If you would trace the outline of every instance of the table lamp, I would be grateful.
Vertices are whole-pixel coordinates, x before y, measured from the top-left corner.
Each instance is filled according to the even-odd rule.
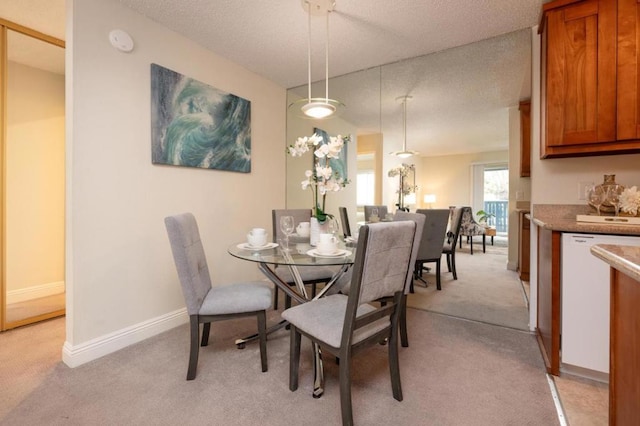
[[[436,202],[436,195],[434,194],[425,194],[423,199],[424,203],[429,207],[427,208],[432,208],[432,204]]]

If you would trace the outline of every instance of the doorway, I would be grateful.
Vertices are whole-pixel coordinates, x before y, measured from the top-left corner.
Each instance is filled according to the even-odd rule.
[[[64,162],[65,157],[64,42],[14,23],[1,20],[0,50],[2,91],[1,102],[5,114],[1,124],[2,171],[1,175],[2,197],[0,213],[2,224],[0,235],[2,243],[1,271],[2,281],[0,296],[0,330],[5,330],[65,314],[64,241],[64,193],[65,189]]]
[[[487,225],[495,228],[498,235],[506,237],[508,232],[508,210],[509,188],[509,173],[508,164],[504,163],[497,164],[473,164],[472,207],[474,214],[481,210],[488,214]]]

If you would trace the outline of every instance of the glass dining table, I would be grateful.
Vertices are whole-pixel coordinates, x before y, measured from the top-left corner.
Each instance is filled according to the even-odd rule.
[[[309,244],[308,239],[291,239],[286,250],[281,244],[271,243],[262,248],[254,248],[245,243],[234,244],[228,247],[228,253],[234,257],[244,260],[257,263],[259,270],[274,283],[274,285],[298,303],[303,303],[325,296],[338,280],[354,263],[356,250],[355,244],[345,242],[340,240],[337,254],[328,256],[318,254],[313,246]],[[314,297],[309,295],[297,267],[315,267],[335,266],[335,272],[331,278]],[[324,379],[320,346],[313,344],[313,351],[314,385],[313,396],[318,399],[323,393]],[[295,283],[295,287],[291,286],[276,273],[275,266],[289,268]],[[242,349],[246,343],[258,339],[256,334],[244,338],[236,339],[235,344]],[[267,328],[267,335],[287,325],[287,321],[283,320]]]

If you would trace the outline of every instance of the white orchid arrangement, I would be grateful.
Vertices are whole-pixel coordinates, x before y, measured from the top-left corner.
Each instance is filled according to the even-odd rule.
[[[419,189],[417,185],[415,185],[415,165],[413,164],[409,165],[404,163],[399,166],[389,170],[388,175],[390,177],[394,177],[399,176],[399,184],[398,189],[396,192],[398,195],[398,203],[395,204],[399,209],[403,210],[405,209],[404,202],[404,196],[414,193]],[[413,184],[412,184],[406,180],[410,173],[414,174],[414,180]]]
[[[634,216],[638,215],[640,212],[640,192],[636,186],[632,186],[632,187],[624,189],[620,195],[620,209],[621,211]]]
[[[343,189],[349,182],[332,169],[330,162],[331,159],[339,159],[341,151],[345,143],[349,142],[349,138],[341,135],[334,137],[330,137],[329,143],[323,143],[323,138],[315,133],[311,136],[307,137],[299,137],[294,144],[288,147],[288,153],[293,157],[300,157],[313,149],[315,160],[315,166],[314,170],[306,170],[305,175],[306,179],[301,182],[301,186],[303,190],[310,188],[312,193],[313,208],[312,210],[313,214],[320,222],[324,222],[327,217],[333,217],[325,212],[325,205],[326,195],[331,192],[337,192]]]

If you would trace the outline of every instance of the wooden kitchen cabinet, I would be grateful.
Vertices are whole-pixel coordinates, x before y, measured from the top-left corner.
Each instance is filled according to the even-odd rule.
[[[618,154],[640,152],[640,98],[638,60],[640,51],[637,34],[640,29],[640,3],[636,0],[557,0],[543,5],[543,19],[541,25],[541,158]]]
[[[537,324],[536,331],[538,342],[542,352],[547,372],[553,375],[559,376],[560,370],[561,299],[561,271],[560,267],[561,239],[561,232],[549,230],[538,226],[537,255],[537,268],[538,272],[537,293]]]
[[[520,158],[520,177],[530,177],[531,153],[531,127],[530,110],[531,102],[528,100],[519,102],[521,133]]]

